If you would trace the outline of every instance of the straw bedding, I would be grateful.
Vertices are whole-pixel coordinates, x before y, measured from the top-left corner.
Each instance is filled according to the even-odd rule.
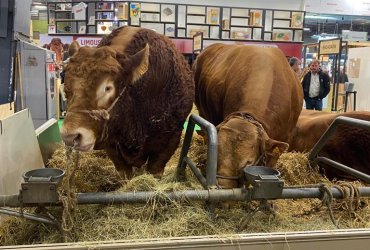
[[[261,211],[254,214],[242,230],[240,228],[241,224],[246,221],[247,215],[258,206],[257,202],[242,202],[235,204],[228,210],[219,205],[213,215],[209,213],[202,202],[185,201],[181,202],[171,201],[163,203],[153,199],[146,204],[129,204],[109,206],[97,205],[84,205],[76,206],[70,215],[69,226],[64,235],[56,227],[19,218],[11,217],[2,220],[0,230],[0,245],[14,245],[44,243],[53,243],[67,241],[95,241],[116,240],[208,235],[228,235],[240,233],[301,231],[306,230],[336,229],[330,218],[327,207],[317,208],[321,201],[317,199],[306,200],[279,200],[272,202],[276,214]],[[168,163],[163,177],[159,180],[141,170],[137,170],[137,176],[129,181],[125,181],[120,178],[111,162],[104,152],[81,153],[79,168],[75,170],[74,184],[71,188],[73,192],[112,192],[135,191],[153,191],[160,192],[175,190],[202,189],[192,174],[187,168],[187,182],[175,182],[174,177],[179,155],[179,149]],[[322,183],[333,185],[308,165],[307,155],[298,153],[287,153],[282,155],[278,162],[277,167],[286,186]],[[331,205],[334,216],[338,223],[339,228],[347,228],[370,227],[370,214],[366,199],[357,200],[355,196],[352,200],[335,200]],[[206,148],[201,137],[195,135],[191,148],[190,157],[195,160],[200,168],[204,167],[206,160]],[[64,149],[61,145],[48,164],[51,167],[66,168],[66,159]],[[55,217],[61,219],[63,214],[63,208],[57,207],[47,208]],[[66,194],[66,177],[64,179],[59,193]],[[35,209],[27,209],[35,214]],[[354,182],[353,186],[361,184]]]

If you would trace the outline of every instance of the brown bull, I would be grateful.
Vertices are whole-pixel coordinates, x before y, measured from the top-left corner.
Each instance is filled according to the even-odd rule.
[[[338,126],[336,131],[319,153],[319,156],[323,156],[370,175],[370,130],[363,129],[341,124]],[[349,117],[363,120],[370,121],[370,112],[362,111],[357,111],[342,113],[332,113],[303,110],[298,120],[296,127],[291,135],[289,142],[290,147],[289,148],[290,151],[307,152],[311,150],[334,120],[339,116]],[[348,178],[349,175],[325,164],[319,163],[324,173],[329,179],[338,178]]]
[[[105,149],[118,171],[128,177],[132,176],[132,167],[140,167],[146,163],[149,172],[158,176],[162,174],[165,165],[178,146],[183,124],[192,107],[194,96],[194,85],[190,69],[182,56],[168,38],[150,30],[131,27],[123,27],[113,31],[109,36],[104,38],[97,48],[83,47],[72,57],[66,69],[65,82],[65,89],[68,107],[62,130],[62,137],[66,144],[72,146],[78,150],[85,151],[95,149]]]
[[[245,166],[258,165],[273,166],[281,153],[288,148],[288,144],[284,143],[288,138],[289,132],[294,128],[302,107],[303,97],[303,92],[298,80],[291,69],[283,53],[278,48],[264,48],[253,46],[215,44],[205,49],[198,57],[194,66],[196,93],[195,102],[201,116],[217,126],[218,136],[218,182],[221,186],[230,188],[238,185],[237,180]]]

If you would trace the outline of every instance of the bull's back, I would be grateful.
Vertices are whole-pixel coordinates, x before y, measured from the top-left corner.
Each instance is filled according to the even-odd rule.
[[[285,57],[279,49],[275,48],[263,48],[255,46],[238,46],[217,44],[209,47],[198,57],[195,67],[196,103],[201,114],[207,119],[216,125],[223,121],[224,118],[231,113],[238,111],[247,112],[251,114],[263,124],[270,137],[279,140],[287,140],[287,133],[294,127],[302,106],[303,98],[303,94],[298,80],[289,66]]]
[[[289,140],[289,151],[307,152],[307,151],[311,150],[335,119],[339,116],[343,116],[363,120],[370,121],[370,112],[363,111],[363,112],[358,111],[342,113],[333,113],[307,110],[303,110],[298,119],[296,126],[293,131]],[[337,127],[337,133],[336,131],[327,144],[326,149],[336,147],[346,152],[346,146],[350,147],[361,139],[366,138],[370,138],[370,131],[355,128],[355,127],[347,125],[341,125]],[[342,148],[339,144],[343,145]]]

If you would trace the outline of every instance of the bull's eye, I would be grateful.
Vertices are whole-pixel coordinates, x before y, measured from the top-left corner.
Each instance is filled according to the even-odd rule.
[[[114,82],[110,80],[104,80],[99,84],[97,89],[96,92],[96,98],[98,107],[102,108],[106,108],[110,106],[111,102],[114,98],[115,94],[115,89]]]

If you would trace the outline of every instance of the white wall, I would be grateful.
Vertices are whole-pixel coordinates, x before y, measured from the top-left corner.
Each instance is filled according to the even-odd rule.
[[[271,9],[296,10],[304,10],[304,4],[305,0],[201,0],[203,1],[195,0],[186,0],[188,1],[180,0],[144,0],[144,2],[151,2],[170,3],[183,4],[206,5],[224,6],[239,7],[244,7]],[[140,0],[137,2],[141,2]]]
[[[356,110],[365,111],[363,110],[370,111],[370,99],[369,95],[370,91],[370,48],[367,47],[363,48],[353,48],[349,49],[348,56],[348,64],[347,69],[349,81],[354,83],[354,89],[357,93]],[[358,78],[351,72],[351,67],[353,67],[353,63],[350,62],[357,59],[360,61],[359,67],[360,67]],[[353,96],[352,99],[353,102]]]

